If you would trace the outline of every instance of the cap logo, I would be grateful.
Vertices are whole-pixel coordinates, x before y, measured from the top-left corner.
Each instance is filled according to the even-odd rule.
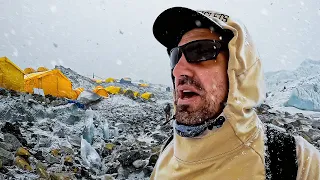
[[[197,12],[201,13],[209,18],[215,18],[220,20],[224,22],[227,22],[229,18],[229,16],[225,14],[213,12],[207,11],[199,11]]]

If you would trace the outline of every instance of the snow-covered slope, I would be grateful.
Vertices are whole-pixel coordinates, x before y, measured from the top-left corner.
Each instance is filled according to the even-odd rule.
[[[320,111],[320,94],[318,91],[318,85],[320,81],[320,61],[318,61],[307,59],[294,71],[287,71],[269,72],[265,74],[267,87],[267,96],[266,103],[274,107],[284,107],[286,106],[291,107],[295,107],[303,110]]]

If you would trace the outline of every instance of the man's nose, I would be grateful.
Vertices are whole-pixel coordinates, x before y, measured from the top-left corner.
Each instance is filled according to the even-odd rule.
[[[192,64],[188,63],[186,60],[184,55],[182,54],[181,58],[180,59],[176,65],[175,66],[173,70],[173,75],[177,81],[180,77],[186,76],[191,77],[193,77],[194,73],[193,74]]]

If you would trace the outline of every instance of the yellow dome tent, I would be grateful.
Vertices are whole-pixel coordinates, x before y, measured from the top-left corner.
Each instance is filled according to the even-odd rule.
[[[149,87],[149,85],[145,83],[143,83],[138,85],[141,87]]]
[[[108,78],[104,81],[107,83],[111,83],[115,82],[115,79],[113,78]]]
[[[95,93],[103,97],[107,98],[109,95],[107,91],[108,90],[105,90],[102,86],[98,86],[92,91]]]
[[[117,94],[121,93],[122,90],[121,87],[115,86],[109,86],[104,89],[110,94]]]
[[[77,99],[77,98],[84,90],[84,88],[80,87],[76,89],[73,91],[77,94],[76,95],[75,99]]]
[[[24,72],[16,65],[12,62],[6,57],[0,57],[0,87],[7,89],[9,89],[22,92],[23,90],[24,92]]]
[[[54,69],[49,71],[33,73],[34,74],[25,75],[25,91],[29,93],[34,93],[34,88],[44,89],[43,90],[45,95],[49,94],[53,96],[60,97],[64,97],[72,99],[75,97],[75,93],[72,88],[72,84],[70,80],[59,70],[58,69]]]
[[[139,95],[140,97],[140,93],[135,91],[134,93],[134,97],[137,98]]]
[[[37,70],[37,72],[44,72],[50,70],[48,68],[44,67],[39,67]]]
[[[29,74],[37,72],[32,68],[30,66],[29,68],[25,68],[24,71],[25,74]]]
[[[97,83],[100,84],[102,83],[102,80],[98,80],[100,79],[94,81]]]
[[[142,98],[146,100],[150,100],[149,99],[155,96],[151,93],[149,92],[145,92],[147,93],[143,93],[141,96],[141,98]]]

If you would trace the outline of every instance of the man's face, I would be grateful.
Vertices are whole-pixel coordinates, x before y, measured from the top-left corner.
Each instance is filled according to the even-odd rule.
[[[223,108],[222,103],[226,101],[228,92],[228,84],[227,67],[229,55],[227,51],[220,51],[220,52],[216,59],[204,61],[197,63],[188,63],[183,54],[173,70],[173,75],[175,78],[175,98],[176,112],[175,117],[178,122],[183,124],[192,125],[203,123],[207,119],[216,117],[220,114]],[[207,29],[194,29],[184,34],[179,43],[180,46],[192,41],[206,39],[219,40],[219,35]]]

